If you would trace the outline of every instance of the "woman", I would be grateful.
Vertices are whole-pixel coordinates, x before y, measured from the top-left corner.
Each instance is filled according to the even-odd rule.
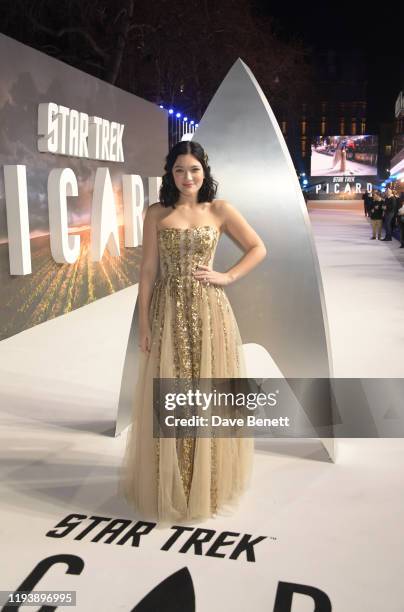
[[[345,163],[346,157],[346,140],[342,138],[343,139],[340,139],[336,147],[331,168],[332,169],[334,169],[339,162],[342,166],[336,170],[339,171],[344,169],[346,169],[342,167]]]
[[[385,241],[392,241],[392,222],[394,217],[395,207],[395,200],[391,188],[387,187],[383,206],[384,214],[385,236],[382,240]]]
[[[139,341],[140,353],[139,374],[135,391],[132,422],[128,435],[121,482],[123,492],[127,499],[143,517],[160,522],[209,518],[233,507],[249,482],[252,467],[253,443],[252,438],[153,438],[153,378],[180,378],[184,379],[245,377],[242,343],[236,321],[223,287],[241,278],[259,263],[267,253],[261,239],[238,211],[228,201],[215,199],[217,184],[211,175],[207,156],[200,144],[192,141],[178,142],[167,155],[159,202],[149,206],[144,220],[142,257],[139,286]],[[218,240],[224,231],[241,244],[245,253],[241,260],[226,272],[218,272],[211,267]]]
[[[369,199],[368,209],[368,213],[371,220],[372,230],[372,235],[371,239],[376,239],[376,233],[378,238],[380,241],[382,232],[383,214],[383,200],[377,191],[373,191],[371,199]]]

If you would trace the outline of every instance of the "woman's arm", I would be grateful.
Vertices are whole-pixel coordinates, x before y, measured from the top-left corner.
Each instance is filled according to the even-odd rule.
[[[158,270],[159,263],[158,256],[157,231],[157,226],[158,212],[160,207],[160,203],[155,203],[147,208],[143,226],[143,246],[141,263],[140,267],[139,290],[139,326],[148,328],[149,322],[149,311],[152,293]]]
[[[244,276],[264,259],[267,253],[266,247],[261,239],[255,231],[237,209],[236,209],[227,201],[223,200],[220,207],[221,215],[223,223],[222,228],[240,244],[245,253],[237,264],[236,264],[226,272],[229,278],[229,282],[233,282]]]

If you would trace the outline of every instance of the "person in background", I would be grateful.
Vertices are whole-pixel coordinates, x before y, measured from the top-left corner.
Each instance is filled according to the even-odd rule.
[[[400,198],[401,207],[398,209],[397,214],[397,220],[400,231],[400,247],[398,248],[404,248],[404,200]]]
[[[342,161],[342,152],[345,151],[346,153],[347,141],[344,137],[341,137],[336,147],[332,163],[331,169],[334,169],[336,165]]]
[[[397,226],[397,228],[399,223],[398,216],[398,211],[401,205],[398,191],[394,188],[392,188],[392,194],[394,198],[394,216],[392,222],[392,229]]]
[[[384,215],[385,237],[381,240],[386,241],[392,241],[392,222],[394,217],[395,207],[395,199],[393,195],[392,190],[388,187],[386,190],[383,208],[384,210]]]
[[[367,191],[369,190],[365,190],[365,194],[364,192],[362,199],[364,200],[364,212],[365,216],[369,216],[369,209],[374,191],[373,190],[372,195]]]
[[[383,200],[377,191],[373,191],[368,210],[368,214],[370,218],[372,227],[372,240],[376,239],[376,233],[379,240],[381,239],[383,216]]]

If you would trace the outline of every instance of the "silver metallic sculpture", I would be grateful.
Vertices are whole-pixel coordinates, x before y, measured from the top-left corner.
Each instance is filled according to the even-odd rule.
[[[213,174],[219,183],[218,197],[226,198],[241,212],[260,235],[267,247],[268,254],[263,263],[238,282],[225,288],[234,310],[244,344],[249,343],[260,345],[267,351],[285,378],[314,379],[331,377],[331,369],[327,319],[320,272],[306,206],[292,161],[281,131],[265,96],[251,71],[242,60],[238,59],[231,68],[208,107],[193,138],[206,149]],[[137,316],[136,310],[129,339],[122,384],[116,433],[121,432],[129,423],[132,397],[135,383]],[[298,400],[302,397],[309,401],[311,414],[332,423],[332,406],[329,396],[302,380],[292,390]],[[241,254],[239,249],[228,236],[223,235],[218,245],[214,263],[215,269],[223,271],[231,267]],[[322,441],[333,459],[332,426],[328,437]]]

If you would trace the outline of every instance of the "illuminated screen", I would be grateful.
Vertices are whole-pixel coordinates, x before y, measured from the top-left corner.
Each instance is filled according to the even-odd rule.
[[[347,136],[338,135],[340,136],[319,136],[313,139],[311,150],[311,176],[370,176],[377,175],[378,137],[373,135]]]
[[[399,175],[398,178],[403,180],[404,176],[404,134],[399,134],[394,136],[394,148],[396,152],[391,160],[390,167],[390,176],[395,175]]]

